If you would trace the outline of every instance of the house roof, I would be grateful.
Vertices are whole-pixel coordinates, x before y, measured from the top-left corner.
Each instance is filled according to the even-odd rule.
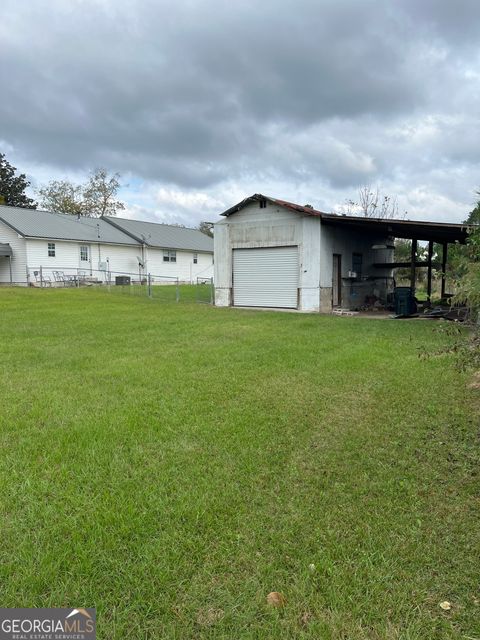
[[[109,224],[105,220],[83,217],[79,219],[75,216],[55,213],[39,210],[15,207],[3,205],[0,209],[0,221],[2,221],[22,236],[30,238],[44,238],[62,240],[72,240],[88,242],[101,242],[111,244],[137,245],[138,242],[118,229]]]
[[[430,240],[441,243],[443,242],[452,243],[456,242],[465,243],[468,233],[468,226],[464,224],[444,223],[425,221],[418,221],[374,218],[358,216],[350,216],[321,212],[309,206],[302,206],[286,201],[259,194],[254,194],[220,214],[227,217],[242,209],[249,204],[263,200],[290,210],[296,213],[308,216],[319,217],[323,224],[341,227],[349,227],[359,232],[366,232],[401,238],[423,240]]]
[[[196,251],[201,252],[213,252],[213,239],[196,229],[180,227],[171,225],[121,218],[106,217],[103,219],[114,227],[128,234],[139,242],[154,247]]]
[[[213,239],[197,230],[169,225],[139,221],[122,218],[113,218],[109,217],[97,218],[80,217],[39,210],[0,205],[0,222],[3,222],[23,237],[32,238],[43,238],[55,240],[67,240],[113,244],[136,245],[144,243],[150,246],[199,252],[213,252]]]

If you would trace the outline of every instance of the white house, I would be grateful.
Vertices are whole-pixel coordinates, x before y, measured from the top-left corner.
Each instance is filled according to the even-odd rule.
[[[146,223],[122,219],[77,217],[43,211],[6,206],[0,206],[0,283],[36,283],[39,272],[48,280],[55,282],[54,272],[73,274],[79,273],[101,281],[109,277],[114,279],[116,274],[125,274],[142,278],[150,272],[156,282],[175,278],[192,283],[198,277],[211,277],[213,273],[213,240],[198,230],[153,223]]]
[[[141,246],[145,273],[176,277],[182,282],[195,282],[197,277],[206,278],[213,276],[213,239],[195,229],[115,217],[103,218],[114,227],[138,242]]]
[[[431,288],[432,254],[433,242],[444,244],[444,267],[446,262],[446,243],[465,240],[465,229],[460,225],[365,218],[322,213],[308,206],[298,205],[256,193],[222,213],[225,219],[215,225],[214,241],[215,249],[215,302],[217,306],[273,307],[326,312],[331,311],[333,307],[361,307],[366,304],[386,304],[392,295],[394,284],[394,269],[398,267],[411,267],[414,281],[415,268],[422,266],[428,267],[428,262],[419,262],[415,254],[411,262],[398,264],[393,261],[394,237],[411,238],[416,252],[417,240],[429,241],[429,280]]]

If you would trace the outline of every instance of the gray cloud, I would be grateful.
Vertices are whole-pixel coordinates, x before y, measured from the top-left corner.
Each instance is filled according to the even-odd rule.
[[[480,131],[477,109],[479,95],[480,7],[475,0],[388,3],[381,0],[296,0],[226,3],[215,0],[168,2],[113,0],[73,2],[33,0],[28,5],[6,0],[0,26],[1,83],[5,90],[0,106],[0,138],[28,165],[49,167],[53,177],[68,172],[82,172],[100,164],[136,177],[150,193],[163,188],[167,193],[204,191],[215,204],[255,186],[275,188],[280,198],[304,190],[302,201],[323,190],[321,200],[333,206],[366,182],[386,184],[407,201],[425,203],[418,191],[449,200],[448,213],[457,217],[470,199],[479,166],[477,153]],[[186,198],[185,210],[198,217],[202,200]],[[447,183],[449,174],[458,186],[454,190]],[[156,207],[159,203],[153,196],[149,206]],[[437,215],[427,207],[426,215]]]

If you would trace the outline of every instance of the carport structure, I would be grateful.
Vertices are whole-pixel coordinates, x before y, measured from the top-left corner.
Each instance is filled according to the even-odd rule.
[[[12,251],[12,247],[8,244],[0,243],[0,260],[7,259],[9,260],[9,267],[10,283],[14,282],[13,281],[12,274],[12,264],[11,264],[13,252]]]
[[[410,268],[410,283],[413,292],[415,287],[417,268],[427,268],[427,297],[430,302],[432,289],[432,269],[441,269],[441,298],[445,298],[446,273],[448,254],[448,245],[457,243],[465,244],[468,234],[468,226],[464,224],[458,224],[403,220],[371,218],[321,213],[322,224],[340,227],[349,228],[360,234],[366,234],[379,233],[386,236],[411,240],[412,244],[410,261],[404,262],[375,262],[373,266],[382,269]],[[427,260],[417,260],[418,241],[428,242]],[[442,260],[433,262],[433,251],[435,242],[442,246]]]

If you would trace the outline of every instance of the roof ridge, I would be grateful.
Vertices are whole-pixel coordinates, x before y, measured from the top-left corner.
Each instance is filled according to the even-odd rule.
[[[176,229],[180,229],[197,231],[203,233],[196,227],[189,227],[179,224],[172,224],[160,222],[157,222],[149,220],[141,220],[134,218],[127,218],[118,216],[102,216],[102,218],[108,221],[111,220],[115,221],[116,220],[124,220],[128,221],[144,223],[171,227]]]

